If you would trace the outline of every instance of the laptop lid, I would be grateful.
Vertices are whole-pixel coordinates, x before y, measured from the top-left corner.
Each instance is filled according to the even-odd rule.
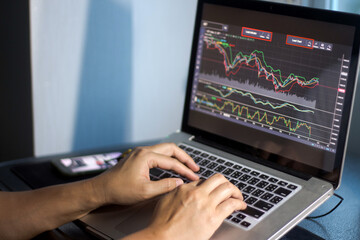
[[[335,188],[339,187],[344,158],[358,65],[360,17],[356,15],[309,8],[301,8],[287,5],[253,1],[209,0],[199,0],[198,4],[182,126],[182,131],[192,134],[198,140],[246,158],[305,178],[313,176],[331,182]]]

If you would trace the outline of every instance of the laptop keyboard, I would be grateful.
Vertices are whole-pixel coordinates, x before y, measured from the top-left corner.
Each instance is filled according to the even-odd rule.
[[[201,168],[197,173],[200,177],[206,179],[216,173],[222,173],[227,179],[241,190],[245,201],[247,204],[247,209],[240,211],[236,211],[227,217],[226,221],[243,229],[248,230],[254,227],[254,226],[301,189],[300,185],[281,179],[243,165],[234,162],[185,144],[180,144],[179,147],[189,154],[199,166]],[[171,171],[164,170],[157,168],[150,169],[150,180],[157,180],[172,177],[179,177],[183,179],[186,184],[189,180]]]

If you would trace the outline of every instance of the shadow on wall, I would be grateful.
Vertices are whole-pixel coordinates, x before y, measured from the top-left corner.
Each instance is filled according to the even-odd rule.
[[[102,1],[92,0],[89,3],[87,30],[84,46],[84,51],[82,71],[80,78],[79,93],[73,141],[73,150],[96,148],[108,146],[114,146],[125,142],[129,142],[131,118],[130,114],[131,104],[131,83],[132,75],[131,71],[132,53],[131,47],[132,39],[132,18],[130,1],[125,1],[129,4],[121,4],[120,1],[106,0]]]

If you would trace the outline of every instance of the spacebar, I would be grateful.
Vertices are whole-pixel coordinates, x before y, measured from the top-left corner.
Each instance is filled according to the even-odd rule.
[[[256,209],[249,206],[246,206],[248,207],[244,210],[239,211],[242,212],[246,214],[255,218],[259,218],[265,213],[261,211]]]

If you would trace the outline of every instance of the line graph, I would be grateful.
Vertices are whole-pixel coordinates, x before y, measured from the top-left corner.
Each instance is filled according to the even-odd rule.
[[[230,87],[224,86],[222,86],[222,89],[226,90],[228,92],[224,94],[221,89],[218,89],[210,85],[206,85],[205,87],[214,91],[224,98],[231,96],[233,93],[237,93],[241,95],[242,96],[246,96],[250,98],[256,104],[260,104],[264,106],[269,106],[273,109],[280,109],[285,107],[289,107],[299,112],[307,113],[311,113],[314,114],[314,111],[309,109],[300,109],[294,105],[290,103],[286,102],[279,104],[274,104],[270,102],[268,101],[270,100],[259,100],[253,96],[253,94],[249,92],[245,92]]]
[[[268,125],[268,126],[272,126],[276,123],[283,123],[283,126],[279,127],[285,127],[291,132],[297,132],[299,128],[305,128],[309,137],[311,136],[311,126],[306,123],[298,121],[293,121],[290,119],[283,116],[278,116],[274,115],[271,117],[269,117],[269,113],[265,112],[261,113],[259,110],[255,110],[252,114],[248,106],[242,106],[234,103],[230,101],[222,101],[218,99],[211,99],[217,101],[221,104],[214,103],[210,101],[205,95],[200,98],[196,98],[196,102],[199,104],[202,104],[212,108],[214,108],[220,111],[225,111],[225,108],[229,106],[231,107],[231,113],[235,114],[241,117],[244,117],[251,120],[255,120],[260,123],[264,123]]]
[[[272,66],[268,65],[265,59],[264,52],[259,50],[254,50],[248,55],[247,55],[240,51],[233,58],[232,53],[232,49],[233,45],[226,43],[224,40],[208,37],[203,39],[206,44],[206,48],[212,50],[216,49],[223,57],[223,63],[225,70],[226,76],[236,75],[243,65],[248,67],[257,69],[258,78],[264,77],[268,81],[272,82],[275,92],[290,92],[295,84],[303,88],[313,88],[319,85],[319,77],[314,77],[309,80],[302,76],[291,73],[285,78],[282,73],[281,69],[274,69]],[[229,55],[225,49],[224,48],[229,48]]]

